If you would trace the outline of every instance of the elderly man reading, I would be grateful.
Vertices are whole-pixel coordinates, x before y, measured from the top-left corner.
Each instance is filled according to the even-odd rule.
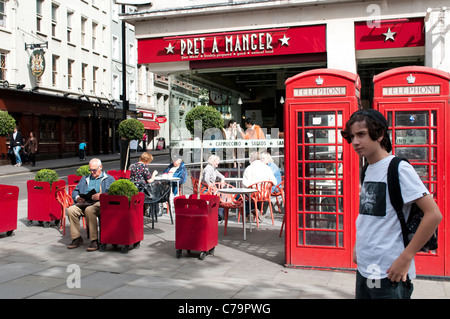
[[[69,249],[77,248],[84,243],[80,235],[80,217],[86,217],[86,222],[89,229],[89,235],[91,242],[86,251],[94,251],[98,249],[98,228],[97,217],[100,216],[100,193],[107,193],[110,186],[115,179],[102,171],[102,164],[100,159],[94,158],[89,163],[90,175],[82,177],[72,194],[74,204],[66,210],[70,223],[70,229],[72,241],[67,247]]]

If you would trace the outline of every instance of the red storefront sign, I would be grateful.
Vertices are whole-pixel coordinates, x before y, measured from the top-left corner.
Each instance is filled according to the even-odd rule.
[[[356,50],[384,49],[393,48],[414,47],[425,46],[424,18],[411,18],[409,19],[381,20],[358,22],[355,23],[355,44]]]
[[[158,38],[138,39],[138,64],[168,62],[210,60],[231,58],[254,57],[286,55],[310,53],[321,53],[326,52],[326,25],[301,26],[300,27],[267,29],[221,33],[215,33]]]
[[[157,118],[156,116],[155,122],[161,124],[166,122],[167,120],[168,119],[164,116],[158,116]]]

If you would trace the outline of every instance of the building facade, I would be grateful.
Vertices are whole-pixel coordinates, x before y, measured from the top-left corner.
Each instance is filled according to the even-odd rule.
[[[39,158],[75,156],[78,150],[78,144],[83,140],[88,143],[88,154],[108,154],[116,151],[118,138],[116,133],[118,124],[123,117],[121,98],[122,90],[122,21],[118,18],[122,8],[111,0],[96,0],[56,1],[46,0],[24,1],[11,1],[1,0],[0,4],[1,18],[0,28],[1,80],[3,84],[0,90],[0,109],[8,111],[15,119],[25,138],[33,131],[39,142]],[[135,109],[137,73],[136,58],[136,45],[133,25],[125,28],[126,53],[127,97],[130,102],[130,110]],[[0,153],[6,153],[7,138],[0,142]]]

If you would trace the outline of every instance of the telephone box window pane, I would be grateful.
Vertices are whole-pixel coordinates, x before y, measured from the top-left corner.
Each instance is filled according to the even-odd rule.
[[[301,214],[298,214],[298,228],[304,228],[303,218],[303,214],[299,213]]]
[[[298,242],[299,245],[304,245],[303,236],[303,232],[301,229],[298,233],[298,239],[299,237]]]
[[[397,111],[395,114],[395,123],[397,127],[400,126],[428,126],[429,124],[429,115],[428,111],[419,111],[415,112],[407,111]]]
[[[338,228],[339,230],[343,230],[343,215],[338,215]]]
[[[334,146],[325,146],[307,145],[309,146],[305,146],[305,160],[318,160],[331,161],[336,159],[336,147]]]
[[[302,178],[303,176],[303,163],[299,163],[298,166],[298,177]]]
[[[303,160],[303,150],[302,146],[300,146],[297,148],[298,150],[297,158],[301,160]]]
[[[336,184],[334,181],[320,180],[308,180],[307,183],[307,194],[316,195],[336,195]]]
[[[299,180],[298,183],[298,194],[303,194],[303,180]]]
[[[301,212],[302,211],[304,210],[303,205],[303,198],[304,197],[300,196],[298,198],[298,208]]]
[[[398,145],[418,145],[428,144],[429,142],[428,133],[428,129],[408,129],[404,130],[396,130],[395,137],[395,143]]]
[[[340,232],[338,234],[338,241],[339,239],[338,247],[342,247],[344,246],[343,241],[343,234],[344,233]]]
[[[395,150],[395,154],[400,157],[404,157],[413,162],[429,162],[428,149],[427,147],[397,147]]]
[[[336,229],[336,215],[334,214],[306,214],[305,219],[306,224],[305,228],[324,229]]]
[[[297,115],[297,125],[298,127],[302,127],[303,125],[303,114],[302,112],[298,112]]]
[[[327,246],[337,247],[336,246],[336,236],[335,232],[315,231],[306,231],[306,235],[305,242],[306,245]]]
[[[306,136],[305,143],[308,144],[313,144],[311,143],[320,144],[328,144],[333,143],[333,145],[336,141],[336,130],[318,129],[307,129],[306,132]]]
[[[316,212],[320,210],[320,198],[318,197],[306,197],[305,207],[305,211]]]
[[[313,162],[315,163],[306,163],[306,170],[309,174],[308,176],[322,177],[327,178],[332,178],[336,176],[336,167],[339,165],[334,162],[323,162],[317,163]]]
[[[298,129],[298,140],[297,140],[299,144],[303,143],[303,131],[302,129]]]
[[[336,115],[334,111],[330,112],[306,112],[305,115],[305,126],[330,126],[334,127],[336,124]],[[340,119],[341,123],[343,119]],[[338,117],[338,121],[339,123],[339,118]]]

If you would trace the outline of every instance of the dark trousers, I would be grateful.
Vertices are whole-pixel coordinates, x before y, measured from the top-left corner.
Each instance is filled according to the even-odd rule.
[[[387,277],[382,279],[368,279],[364,277],[357,270],[356,281],[356,287],[355,298],[358,299],[410,299],[413,291],[413,285],[408,277],[407,282],[393,282],[389,279]]]

